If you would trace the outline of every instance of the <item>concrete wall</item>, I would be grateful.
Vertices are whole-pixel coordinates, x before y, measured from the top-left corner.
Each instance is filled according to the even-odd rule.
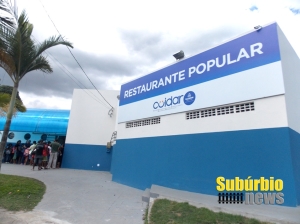
[[[278,26],[278,34],[280,42],[280,49],[282,60],[282,67],[284,83],[287,108],[288,122],[290,127],[299,133],[300,133],[300,118],[299,120],[300,112],[300,97],[299,93],[300,79],[300,61],[298,56]]]
[[[284,182],[284,206],[295,206],[299,204],[297,201],[295,183],[293,174],[292,157],[290,149],[290,129],[286,127],[278,128],[260,129],[194,134],[153,137],[117,140],[117,144],[114,147],[112,166],[111,171],[113,175],[113,181],[141,189],[149,188],[153,184],[159,185],[176,189],[206,194],[215,195],[217,201],[216,178],[220,176],[230,179],[237,177],[245,179],[250,176],[254,179],[258,179],[264,177],[268,178],[272,176],[276,179],[282,179]],[[294,134],[299,143],[299,134]]]
[[[110,108],[104,101],[96,90],[83,90],[75,89],[73,94],[71,110],[66,139],[66,143],[64,155],[63,167],[68,168],[94,170],[102,170],[109,171],[111,162],[111,153],[107,153],[106,144],[110,141],[113,131],[115,131],[115,125],[118,101],[117,96],[120,92],[116,91],[102,90],[100,92],[105,98],[115,109],[113,114],[111,117],[107,114]],[[96,95],[99,100],[98,101],[94,99]]]
[[[294,175],[296,187],[298,189],[297,194],[297,198],[300,205],[300,143],[300,139],[296,137],[299,135],[300,131],[300,61],[298,56],[279,27],[278,28],[278,34],[280,46],[280,50],[282,59],[282,65],[283,75],[285,90],[286,106],[288,122],[288,125],[291,129],[290,137],[292,158]]]
[[[188,134],[201,133],[222,132],[227,131],[244,130],[266,128],[283,127],[287,127],[287,121],[285,101],[284,95],[279,95],[279,96],[264,98],[246,102],[254,102],[255,108],[256,110],[242,113],[235,113],[216,116],[205,117],[203,118],[186,120],[186,112],[161,116],[160,119],[160,124],[130,128],[126,128],[126,123],[122,123],[118,124],[118,139],[125,139],[147,137],[151,137]],[[223,107],[242,104],[245,102],[238,102],[238,103],[209,108],[205,108],[200,110],[206,110]]]
[[[290,145],[292,136],[294,144],[299,144],[300,135],[288,128],[285,100],[284,94],[277,96],[253,100],[256,110],[239,113],[234,113],[186,120],[186,112],[162,116],[160,124],[128,128],[122,123],[118,125],[118,139],[114,149],[112,167],[113,181],[142,189],[148,188],[153,184],[195,192],[217,195],[215,179],[219,176],[223,176],[227,178],[233,178],[237,176],[245,179],[249,176],[255,179],[262,176],[267,177],[273,176],[284,181],[285,206],[296,206],[299,201],[293,196],[297,194],[293,175],[292,154]],[[235,105],[244,103],[240,102]],[[207,108],[201,110],[211,109]]]
[[[83,90],[75,89],[73,93],[72,103],[69,122],[66,140],[66,143],[78,144],[101,145],[105,145],[110,140],[112,132],[114,131],[115,125],[118,102],[117,96],[119,92],[118,91],[100,90],[101,93],[105,98],[115,109],[115,110],[111,118],[108,114],[110,107],[104,101],[96,90]],[[102,103],[100,103],[90,96],[97,96],[97,98],[101,100]],[[90,95],[86,94],[87,91]]]

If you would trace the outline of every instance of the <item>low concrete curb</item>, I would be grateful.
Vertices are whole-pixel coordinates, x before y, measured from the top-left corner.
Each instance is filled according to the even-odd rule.
[[[156,185],[152,185],[150,191],[148,203],[149,204],[148,213],[148,221],[150,216],[153,203],[156,198],[160,199],[165,198],[173,201],[182,202],[186,202],[197,207],[205,207],[213,211],[234,214],[269,222],[285,224],[300,224],[300,207],[289,207],[273,205],[256,205],[234,204],[219,204],[217,201],[217,196],[208,195],[195,193],[168,188]]]

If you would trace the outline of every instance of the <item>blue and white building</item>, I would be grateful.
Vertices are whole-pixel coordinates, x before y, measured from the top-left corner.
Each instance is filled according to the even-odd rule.
[[[111,173],[114,181],[141,189],[149,188],[152,184],[206,194],[217,195],[216,178],[222,176],[229,180],[235,177],[258,179],[262,177],[280,179],[284,181],[284,206],[296,206],[300,204],[300,69],[299,58],[276,23],[272,23],[259,30],[255,30],[193,56],[176,62],[171,65],[122,85],[121,89],[117,124],[118,138],[113,150]]]
[[[119,91],[105,90],[101,90],[100,92],[103,96],[114,108],[113,112],[111,111],[111,107],[103,100],[97,90],[74,89],[72,102],[65,147],[64,150],[64,160],[62,166],[64,168],[80,169],[102,171],[110,171],[112,156],[111,150],[106,149],[107,142],[110,142],[113,134],[116,128],[116,122],[118,103],[118,99]]]
[[[300,62],[297,55],[276,23],[272,23],[259,30],[255,30],[193,56],[178,61],[168,66],[123,84],[120,91],[101,91],[114,108],[118,108],[111,117],[107,115],[109,108],[99,104],[82,90],[74,90],[72,106],[68,128],[63,167],[72,168],[111,171],[113,181],[141,189],[150,188],[152,184],[183,190],[213,195],[217,195],[216,178],[220,176],[230,179],[237,177],[244,179],[254,179],[274,177],[283,180],[284,206],[296,206],[300,204]],[[110,153],[107,153],[106,145],[114,131],[117,131],[117,141]],[[120,95],[119,102],[116,95]]]

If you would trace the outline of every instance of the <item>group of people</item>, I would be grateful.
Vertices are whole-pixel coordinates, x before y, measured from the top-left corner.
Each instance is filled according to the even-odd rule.
[[[4,162],[9,163],[27,165],[32,165],[32,170],[34,170],[35,166],[38,166],[38,170],[44,169],[48,169],[52,168],[53,169],[62,167],[61,166],[62,159],[64,147],[56,140],[52,142],[48,141],[48,142],[41,140],[37,142],[34,140],[32,145],[30,140],[27,140],[25,144],[21,144],[21,139],[13,146],[10,142],[4,151]]]

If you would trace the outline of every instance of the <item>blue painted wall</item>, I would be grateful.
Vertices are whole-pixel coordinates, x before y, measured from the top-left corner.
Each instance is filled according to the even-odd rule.
[[[297,195],[298,206],[300,203],[300,142],[299,133],[291,129],[290,130],[290,135],[291,149],[291,153],[293,168],[294,173],[295,185],[297,192],[296,191]]]
[[[250,176],[254,179],[261,177],[269,178],[271,175],[276,179],[281,179],[285,182],[283,192],[285,201],[284,206],[295,206],[300,204],[299,195],[300,188],[299,181],[299,157],[300,135],[288,128],[272,128],[268,129],[222,132],[158,137],[118,140],[114,148],[113,158],[111,171],[113,175],[113,181],[117,182],[141,189],[149,188],[153,184],[159,185],[172,188],[213,195],[217,195],[216,186],[216,179],[219,175],[229,179],[237,176],[244,179]],[[298,176],[295,183],[295,176]]]
[[[64,168],[79,169],[87,170],[106,171],[110,171],[111,165],[112,153],[107,153],[107,149],[106,146],[96,145],[71,144],[66,144],[64,150],[64,154],[62,164],[63,169]],[[101,164],[98,167],[97,164]]]

